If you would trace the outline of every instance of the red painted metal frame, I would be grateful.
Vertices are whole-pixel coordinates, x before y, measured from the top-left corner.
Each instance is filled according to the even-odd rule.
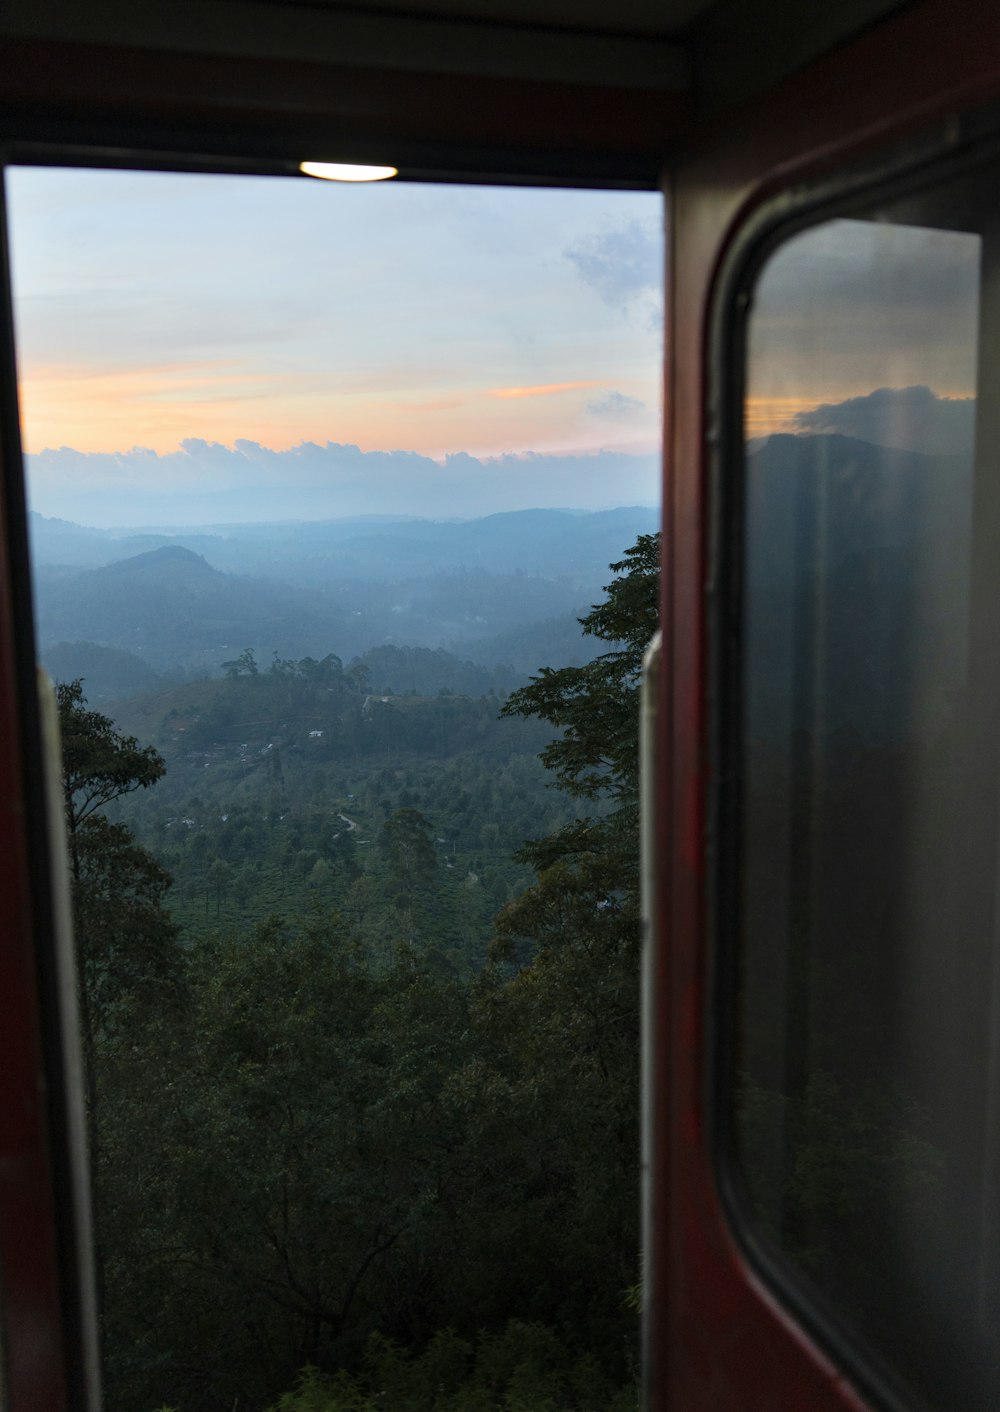
[[[26,826],[27,798],[11,631],[12,580],[7,545],[7,503],[0,499],[0,747],[0,993],[2,1008],[0,1019],[0,1256],[2,1262],[3,1386],[0,1402],[12,1412],[52,1412],[66,1406],[65,1356],[49,1136],[49,1119],[35,942],[36,920]]]
[[[652,1053],[654,1122],[647,1264],[647,1406],[650,1412],[858,1412],[868,1404],[800,1328],[746,1261],[722,1211],[713,1164],[707,1094],[713,1037],[710,1003],[712,966],[706,908],[706,804],[709,781],[706,728],[706,629],[708,492],[711,450],[708,420],[712,302],[723,256],[744,219],[764,201],[797,180],[826,176],[888,144],[908,138],[942,117],[1000,97],[1000,10],[979,0],[927,0],[822,59],[724,123],[679,164],[670,182],[668,252],[669,324],[666,378],[665,569],[663,577],[664,689],[658,735],[657,849],[664,863],[657,882]]]

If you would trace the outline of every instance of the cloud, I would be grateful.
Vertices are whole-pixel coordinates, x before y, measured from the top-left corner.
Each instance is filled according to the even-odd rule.
[[[232,446],[192,438],[168,455],[139,447],[120,453],[82,453],[66,447],[27,457],[29,505],[42,514],[97,526],[172,526],[260,521],[314,520],[383,513],[458,519],[523,508],[603,509],[623,505],[656,505],[659,495],[659,456],[604,450],[589,454],[554,455],[539,453],[479,458],[464,452],[448,455],[442,463],[412,451],[362,451],[356,445],[306,442],[281,452],[245,439]]]
[[[899,388],[879,388],[868,394],[798,412],[791,419],[796,432],[837,433],[872,443],[932,454],[956,454],[970,451],[974,442],[975,398],[942,398],[926,385]]]
[[[646,411],[646,404],[639,399],[627,395],[615,390],[606,390],[598,397],[587,403],[587,412],[594,416],[618,419],[632,418],[635,414]]]
[[[582,240],[565,251],[565,256],[576,268],[582,280],[597,292],[604,303],[613,308],[624,308],[635,301],[653,299],[658,306],[662,299],[663,253],[662,237],[652,224],[632,220],[625,225]]]
[[[497,398],[508,399],[544,396],[597,386],[597,380],[580,381],[519,387],[498,388],[492,390],[490,395]]]

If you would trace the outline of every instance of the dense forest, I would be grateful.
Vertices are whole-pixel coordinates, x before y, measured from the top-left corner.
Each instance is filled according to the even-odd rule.
[[[617,564],[605,598],[581,621],[598,654],[580,664],[544,670],[506,696],[493,685],[472,696],[447,685],[428,695],[427,661],[399,649],[366,662],[234,653],[217,678],[158,689],[109,715],[92,707],[76,679],[59,686],[94,1177],[108,1412],[265,1412],[418,1412],[623,1412],[636,1406],[638,951],[636,692],[641,652],[656,624],[658,540],[644,534]]]
[[[549,788],[537,754],[552,734],[544,722],[499,718],[501,699],[495,694],[468,698],[443,687],[432,697],[367,691],[369,668],[343,669],[338,659],[276,661],[261,671],[249,650],[228,665],[226,676],[131,701],[119,714],[119,723],[160,748],[168,768],[158,790],[125,799],[111,812],[174,876],[169,907],[190,938],[268,915],[295,915],[335,906],[372,940],[394,934],[402,891],[408,895],[407,923],[424,951],[457,972],[482,966],[495,912],[530,882],[530,869],[512,857],[526,836],[560,826],[574,814],[573,803]]]

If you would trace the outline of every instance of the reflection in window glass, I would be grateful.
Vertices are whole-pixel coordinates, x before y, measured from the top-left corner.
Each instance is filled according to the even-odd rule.
[[[1000,1404],[998,1200],[1000,953],[997,883],[1000,707],[997,413],[977,389],[996,385],[1000,310],[1000,245],[995,222],[983,218],[974,179],[964,178],[929,198],[857,219],[830,221],[781,245],[758,278],[749,333],[746,418],[740,907],[742,936],[737,1038],[739,1076],[735,1137],[755,1219],[830,1307],[878,1354],[887,1373],[940,1408],[992,1408]]]

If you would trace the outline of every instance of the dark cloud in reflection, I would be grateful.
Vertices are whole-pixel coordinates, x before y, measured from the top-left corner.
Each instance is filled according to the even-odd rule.
[[[974,436],[975,398],[941,398],[929,387],[920,385],[901,388],[879,388],[864,396],[854,397],[838,403],[824,404],[796,414],[793,420],[796,431],[827,434],[836,433],[872,443],[935,455],[964,453],[972,449]]]

